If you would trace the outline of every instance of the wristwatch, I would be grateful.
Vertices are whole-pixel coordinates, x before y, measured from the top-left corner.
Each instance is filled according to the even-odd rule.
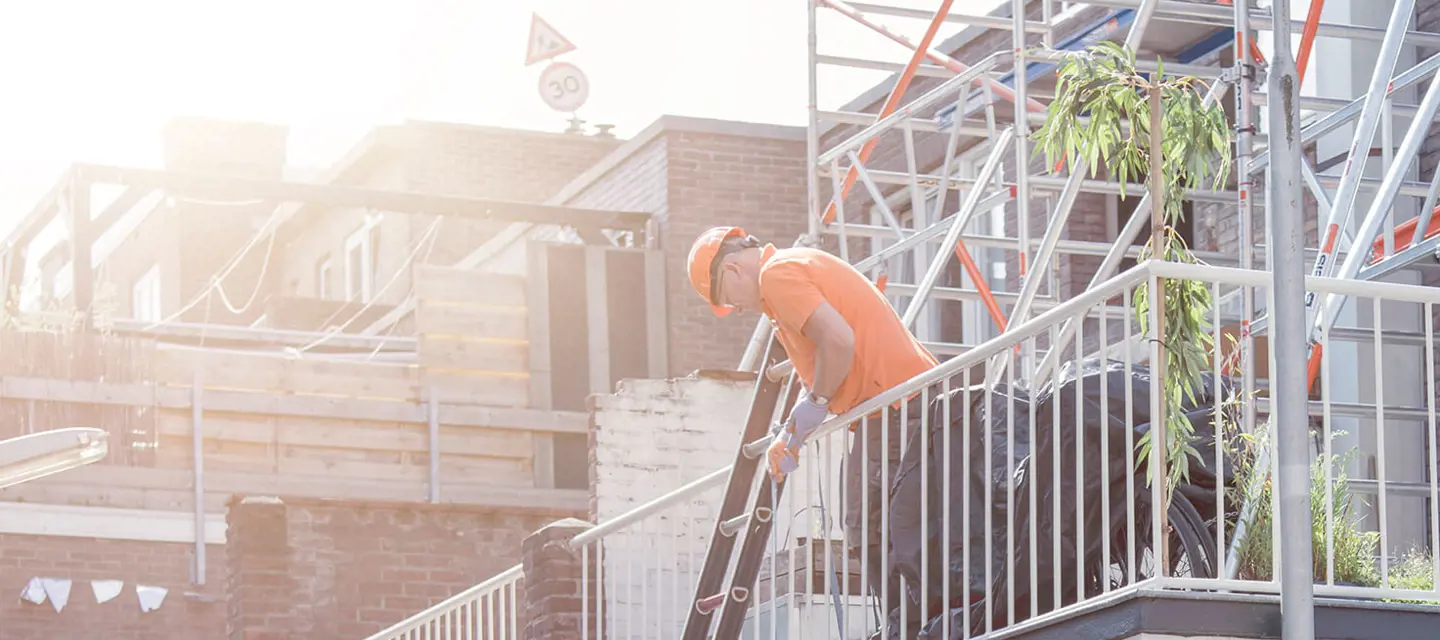
[[[811,402],[819,406],[823,407],[827,407],[830,399],[826,397],[816,395],[812,393],[808,395]]]

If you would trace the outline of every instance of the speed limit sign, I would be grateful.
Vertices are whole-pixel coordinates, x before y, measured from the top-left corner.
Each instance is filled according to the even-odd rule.
[[[552,108],[561,112],[572,113],[578,110],[585,102],[588,96],[588,80],[578,67],[568,62],[556,62],[547,67],[540,76],[539,88],[542,99]]]

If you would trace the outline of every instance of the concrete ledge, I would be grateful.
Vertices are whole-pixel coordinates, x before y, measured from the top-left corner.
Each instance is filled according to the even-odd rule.
[[[1100,640],[1148,638],[1281,639],[1281,616],[1278,596],[1141,590],[1088,606],[1079,606],[1074,613],[1042,624],[994,634],[995,640]],[[1440,635],[1440,606],[1316,598],[1315,623],[1317,640],[1432,640]]]

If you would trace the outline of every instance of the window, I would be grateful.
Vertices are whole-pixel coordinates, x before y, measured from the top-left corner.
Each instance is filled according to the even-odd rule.
[[[157,264],[153,266],[142,275],[136,282],[132,290],[132,315],[134,319],[151,322],[157,322],[162,319],[161,304],[161,283]]]
[[[344,253],[345,271],[345,300],[369,302],[373,294],[373,278],[375,271],[376,258],[379,241],[379,216],[367,216],[364,225],[347,239]]]
[[[316,297],[323,300],[329,299],[331,288],[331,282],[333,271],[332,262],[328,253],[319,263],[317,267],[316,278]]]

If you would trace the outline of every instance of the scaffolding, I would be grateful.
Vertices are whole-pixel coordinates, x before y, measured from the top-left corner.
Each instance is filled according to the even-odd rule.
[[[1275,272],[1275,296],[1304,296],[1304,315],[1233,289],[1219,299],[1226,321],[1236,323],[1243,351],[1253,353],[1256,338],[1282,318],[1294,332],[1307,328],[1306,355],[1282,348],[1268,380],[1257,380],[1254,358],[1246,358],[1242,378],[1247,395],[1263,384],[1293,392],[1276,411],[1306,411],[1304,392],[1316,383],[1324,340],[1335,326],[1344,296],[1306,294],[1302,275],[1375,281],[1420,268],[1440,254],[1440,179],[1418,182],[1420,150],[1440,105],[1440,54],[1422,57],[1423,48],[1440,46],[1440,35],[1417,30],[1415,0],[1384,2],[1389,21],[1383,28],[1321,20],[1325,0],[1310,0],[1303,19],[1293,19],[1288,2],[1170,0],[1006,1],[987,15],[960,14],[945,0],[918,8],[832,0],[808,1],[808,233],[799,243],[833,248],[880,285],[910,327],[940,356],[955,355],[1034,317],[1044,308],[1115,277],[1150,221],[1148,195],[1097,239],[1094,218],[1076,215],[1081,199],[1121,193],[1121,185],[1077,161],[1064,169],[1045,166],[1033,152],[1030,132],[1046,118],[1045,102],[1059,55],[1110,39],[1138,53],[1140,71],[1154,72],[1161,57],[1166,73],[1198,76],[1210,85],[1206,105],[1224,104],[1233,119],[1236,166],[1230,188],[1186,192],[1203,224],[1218,229],[1196,253],[1209,264]],[[1265,115],[1276,86],[1302,89],[1317,37],[1379,44],[1368,86],[1349,100],[1305,95]],[[837,54],[832,48],[854,48],[854,37],[823,39],[820,21],[837,16],[909,51],[907,64]],[[838,68],[893,73],[878,89],[840,109],[820,109],[821,78]],[[1262,455],[1260,465],[1291,479],[1308,479],[1305,434],[1282,442],[1279,467]],[[1021,354],[1024,371],[1047,372],[1077,328],[1067,319],[1053,343]],[[962,305],[962,338],[944,333],[932,311],[941,300]],[[770,333],[762,320],[740,367],[754,371]],[[1311,197],[1317,234],[1307,242],[1289,242],[1303,233],[1301,188]],[[1247,500],[1225,564],[1227,579],[1234,577],[1236,548],[1255,506]],[[1347,152],[1330,162],[1311,156],[1318,145],[1349,139]],[[998,382],[1008,360],[995,356],[986,382]],[[1400,103],[1406,92],[1429,83],[1419,104]],[[776,383],[792,371],[786,362],[765,371]],[[919,32],[918,18],[929,23],[918,42],[902,34]],[[1299,34],[1296,61],[1289,56],[1291,34]],[[955,24],[965,28],[945,39],[939,33]],[[1395,123],[1410,120],[1397,144]],[[1014,380],[1035,389],[1046,380]],[[1299,130],[1272,140],[1276,128]],[[1126,192],[1146,193],[1144,186],[1131,184]],[[1414,50],[1415,65],[1400,64]],[[1314,633],[1295,626],[1296,638]],[[1283,311],[1271,318],[1267,305]]]

